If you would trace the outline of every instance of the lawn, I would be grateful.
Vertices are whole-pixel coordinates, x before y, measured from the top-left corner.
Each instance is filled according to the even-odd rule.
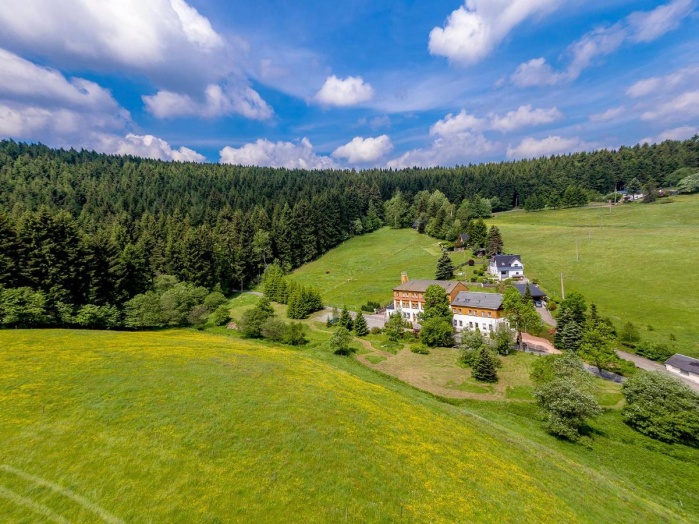
[[[687,522],[699,520],[699,451],[679,446],[661,446],[623,427],[614,413],[603,416],[587,446],[562,443],[544,434],[534,416],[525,416],[531,404],[483,403],[452,406],[363,367],[354,360],[329,354],[320,344],[298,350],[242,340],[223,334],[179,330],[145,333],[122,333],[54,330],[0,331],[0,514],[10,522],[229,522],[343,522]]]
[[[291,278],[303,284],[317,287],[321,291],[324,302],[328,305],[339,307],[345,306],[356,311],[369,300],[378,302],[383,305],[391,301],[393,287],[400,285],[401,272],[407,272],[411,279],[434,279],[437,261],[441,253],[437,241],[425,235],[420,235],[411,229],[397,230],[384,228],[376,232],[352,238],[315,261],[305,265],[295,271]]]
[[[699,255],[699,196],[684,196],[649,204],[640,203],[615,206],[610,214],[608,207],[558,210],[531,213],[521,212],[502,213],[487,222],[501,228],[507,252],[522,254],[526,273],[531,278],[537,278],[551,295],[560,296],[560,273],[564,275],[565,292],[580,291],[619,327],[629,320],[640,328],[642,337],[653,341],[671,344],[671,334],[676,338],[675,351],[699,357],[699,278],[695,275]]]

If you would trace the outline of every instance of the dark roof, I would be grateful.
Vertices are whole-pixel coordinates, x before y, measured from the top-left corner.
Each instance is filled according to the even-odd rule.
[[[544,292],[535,284],[530,283],[529,285],[530,291],[532,298],[541,298],[546,296],[546,293]],[[516,283],[512,285],[519,291],[521,295],[525,295],[526,291],[527,283]]]
[[[393,288],[394,291],[425,292],[430,285],[438,285],[445,289],[448,294],[461,282],[456,281],[434,280],[409,280],[409,281]]]
[[[465,233],[461,233],[458,238],[461,242],[467,242],[469,239],[469,235]]]
[[[509,268],[514,260],[521,262],[521,257],[518,255],[494,255],[491,260],[495,261],[497,267],[505,266]]]
[[[467,292],[460,292],[452,302],[451,306],[462,307],[472,307],[486,309],[497,310],[501,308],[503,301],[503,295],[495,293]]]
[[[682,371],[690,372],[699,375],[699,360],[679,354],[675,354],[666,361],[665,364],[679,369]]]

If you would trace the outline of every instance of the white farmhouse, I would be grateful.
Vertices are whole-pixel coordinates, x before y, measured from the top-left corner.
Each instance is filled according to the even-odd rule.
[[[519,280],[524,278],[524,266],[519,255],[495,255],[491,257],[488,272],[496,278],[501,281],[508,279],[512,279]]]
[[[453,314],[453,328],[458,332],[465,330],[479,330],[484,336],[491,336],[500,324],[508,323],[504,317],[503,302],[503,295],[494,293],[470,292],[459,292],[450,304]]]
[[[678,375],[685,379],[689,380],[696,383],[699,383],[699,360],[679,354],[675,354],[666,361],[665,364],[666,369],[671,373]]]

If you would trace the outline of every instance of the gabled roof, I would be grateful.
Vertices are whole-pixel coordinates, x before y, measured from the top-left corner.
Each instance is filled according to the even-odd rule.
[[[679,354],[675,354],[666,361],[665,364],[679,369],[682,371],[691,372],[691,373],[699,375],[699,360]]]
[[[409,280],[409,281],[401,284],[393,288],[394,291],[425,292],[430,285],[438,285],[445,289],[448,294],[452,292],[453,290],[460,282],[456,281],[436,280]]]
[[[520,255],[494,255],[491,259],[492,262],[493,260],[498,267],[511,267],[513,262],[516,260],[522,263]]]
[[[546,296],[546,293],[544,292],[535,284],[530,283],[529,285],[530,291],[532,298],[541,298]],[[514,283],[513,286],[519,291],[521,295],[525,295],[526,291],[527,283]]]
[[[501,308],[503,301],[503,295],[495,293],[467,292],[459,292],[452,302],[451,306],[462,307],[472,307],[484,309],[497,310]]]
[[[467,242],[469,239],[470,238],[468,234],[464,233],[461,233],[458,238],[459,241],[463,242]]]

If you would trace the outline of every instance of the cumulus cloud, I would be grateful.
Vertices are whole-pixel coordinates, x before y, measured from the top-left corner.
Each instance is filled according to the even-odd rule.
[[[486,56],[509,34],[511,30],[528,18],[555,10],[563,3],[559,0],[466,0],[464,5],[451,13],[444,26],[433,28],[429,36],[429,52],[434,55],[444,56],[455,62],[470,64],[478,62]]]
[[[668,75],[663,76],[651,77],[638,81],[629,87],[626,92],[631,98],[638,98],[661,92],[667,92],[679,86],[688,86],[699,82],[699,66],[689,66],[691,67],[683,68]]]
[[[396,158],[389,161],[387,167],[395,169],[401,169],[411,167],[452,166],[462,164],[481,158],[494,152],[498,149],[498,144],[490,141],[480,133],[462,132],[455,135],[446,137],[440,136],[433,141],[430,147],[411,150]]]
[[[596,58],[608,55],[616,51],[625,43],[634,43],[649,42],[678,27],[682,19],[689,15],[694,9],[694,0],[676,0],[646,12],[634,12],[621,21],[609,27],[598,27],[587,33],[568,47],[566,53],[570,58],[569,66],[562,71],[555,71],[543,57],[533,59],[519,65],[511,77],[511,81],[520,87],[552,85],[577,79],[583,71],[592,65]]]
[[[520,144],[514,147],[511,146],[507,148],[507,156],[511,158],[536,158],[549,155],[562,154],[589,149],[591,145],[576,137],[570,138],[566,138],[559,136],[549,136],[543,139],[537,139],[530,137],[523,139]]]
[[[490,127],[495,130],[503,132],[509,132],[524,127],[535,125],[539,125],[553,122],[562,118],[562,113],[555,107],[544,109],[543,108],[533,109],[531,105],[520,106],[516,111],[511,111],[502,116],[492,115]]]
[[[388,154],[393,149],[393,145],[389,136],[385,134],[374,138],[372,137],[366,138],[360,137],[356,137],[348,143],[336,149],[332,154],[333,157],[346,159],[351,164],[374,162]]]
[[[0,30],[5,36],[1,39],[26,46],[50,56],[68,55],[81,58],[89,62],[112,60],[123,65],[133,66],[141,68],[156,65],[169,57],[170,53],[190,47],[205,52],[223,46],[223,39],[212,27],[209,21],[183,0],[124,0],[117,2],[105,2],[101,0],[6,0],[0,13]]]
[[[115,135],[99,135],[94,138],[92,144],[92,148],[105,153],[121,155],[129,155],[147,158],[183,162],[203,162],[205,157],[193,150],[185,147],[181,147],[177,149],[172,148],[165,140],[151,135],[138,135],[130,133],[123,138]]]
[[[316,155],[310,142],[306,137],[299,142],[295,143],[289,142],[274,142],[264,139],[259,139],[255,142],[246,144],[239,148],[227,146],[220,151],[220,162],[229,164],[258,166],[281,167],[292,169],[330,169],[338,167],[330,157]]]
[[[209,85],[205,91],[203,100],[196,100],[189,95],[163,90],[154,95],[142,97],[148,111],[158,118],[170,118],[188,116],[200,116],[210,118],[238,114],[250,119],[263,120],[271,118],[273,114],[272,108],[251,88],[246,86],[230,87],[223,88],[218,85]]]
[[[639,141],[639,143],[647,143],[651,144],[656,143],[660,143],[667,140],[685,140],[699,133],[699,128],[692,126],[683,126],[667,130],[654,137],[648,137]]]
[[[316,101],[324,105],[337,106],[350,106],[360,104],[373,99],[374,91],[371,85],[367,83],[360,77],[354,77],[350,76],[344,79],[333,75],[326,79],[324,84],[315,96]]]
[[[451,136],[464,132],[477,131],[483,130],[486,126],[485,120],[469,114],[463,108],[459,113],[455,115],[451,113],[447,114],[444,119],[437,121],[430,129],[430,135],[436,135],[444,137]]]

